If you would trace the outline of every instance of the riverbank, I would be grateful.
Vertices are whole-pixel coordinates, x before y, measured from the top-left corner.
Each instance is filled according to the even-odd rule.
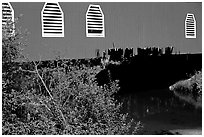
[[[202,72],[200,71],[198,71],[190,78],[186,80],[182,80],[169,87],[170,90],[174,92],[174,94],[180,98],[180,99],[185,101],[195,106],[195,108],[201,108],[202,110]]]

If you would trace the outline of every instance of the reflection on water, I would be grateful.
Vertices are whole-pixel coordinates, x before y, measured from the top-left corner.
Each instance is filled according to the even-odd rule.
[[[172,133],[175,134],[186,134],[184,135],[191,134],[202,134],[202,113],[201,111],[196,109],[191,105],[175,96],[172,92],[167,89],[163,90],[159,90],[146,92],[138,92],[134,94],[129,94],[121,95],[119,100],[123,103],[122,112],[130,114],[128,115],[130,116],[137,121],[141,121],[143,125],[143,129],[137,134],[143,134],[150,135],[162,133],[163,135],[163,131],[167,131]]]
[[[122,95],[121,100],[122,103],[123,101],[123,107],[122,111],[128,113],[129,113],[130,116],[138,119],[143,118],[147,116],[161,113],[173,111],[177,110],[181,110],[181,109],[190,111],[194,109],[193,106],[192,106],[176,97],[175,96],[172,92],[167,89],[163,90],[154,91],[144,92],[140,92],[136,94],[130,94]]]

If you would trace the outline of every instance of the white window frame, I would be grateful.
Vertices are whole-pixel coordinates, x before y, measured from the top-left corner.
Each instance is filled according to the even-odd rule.
[[[196,38],[196,22],[194,14],[190,13],[187,13],[185,21],[185,38]],[[193,32],[194,29],[194,35],[193,36],[189,35],[188,36],[190,30],[190,33]],[[189,27],[190,24],[190,28]],[[190,23],[189,22],[190,20]]]
[[[42,28],[41,26],[42,32],[42,37],[64,37],[64,14],[62,9],[58,2],[46,2],[44,5],[42,10],[41,11],[41,22]],[[49,33],[50,32],[53,30],[48,31],[50,30],[43,30],[48,27],[44,27],[44,23],[43,19],[54,19],[52,18],[46,18],[42,16],[46,14],[43,13],[46,8],[46,7],[48,3],[52,3],[57,4],[58,7],[60,11],[61,15],[56,15],[56,16],[60,17],[58,16],[62,16],[61,17],[60,19],[63,21],[54,21],[57,23],[62,23],[60,26],[62,26],[59,28],[63,30],[59,31],[55,31],[58,32],[63,32],[58,34],[56,33],[57,34]],[[51,27],[50,27],[50,29],[55,29]],[[58,26],[60,25],[54,25],[54,26]],[[52,16],[54,16],[53,14]],[[53,27],[53,23],[52,25]],[[46,31],[47,33],[45,33]]]
[[[11,11],[11,20],[13,24],[12,23],[13,27],[13,32],[11,34],[13,35],[15,31],[14,17],[14,10],[11,4],[9,3],[11,2],[4,2],[2,3],[2,26],[7,24],[5,23],[7,22],[4,23],[3,21],[8,19],[3,19],[4,16],[3,15],[4,14],[3,10],[4,8],[3,7],[3,3],[4,3],[8,4],[8,8],[9,7]],[[10,17],[10,16],[6,16],[6,17]]]
[[[104,19],[104,15],[102,10],[100,6],[101,5],[90,4],[87,10],[86,15],[86,37],[105,37],[105,30]],[[101,23],[97,23],[95,24],[100,24],[100,26],[96,25],[90,25],[88,24],[92,24],[88,21],[95,21],[88,18],[92,18],[90,16],[94,15],[95,14],[90,14],[88,13],[92,11],[89,11],[94,9],[90,7],[96,7],[98,8],[100,13],[101,13],[101,17],[95,17],[93,18],[103,19],[99,21],[103,21]],[[95,34],[93,33],[89,33],[88,31],[90,26],[92,27],[96,27],[97,28],[95,28],[91,28],[94,30],[102,30],[102,33]],[[98,29],[97,26],[98,27],[103,27],[99,29],[99,28]],[[94,12],[93,10],[92,12]]]

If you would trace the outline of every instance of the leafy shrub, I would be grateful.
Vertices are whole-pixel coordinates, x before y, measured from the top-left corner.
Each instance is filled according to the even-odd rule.
[[[47,84],[54,100],[49,97],[44,88],[35,89],[36,85],[41,85],[35,81],[36,74],[34,74],[24,79],[22,83],[27,82],[27,84],[21,92],[17,91],[12,91],[12,93],[5,95],[3,100],[5,109],[9,106],[14,107],[11,111],[7,110],[2,112],[8,112],[13,114],[15,119],[18,121],[14,120],[8,123],[10,116],[6,118],[6,114],[2,117],[6,120],[3,123],[3,134],[73,134],[134,134],[141,127],[140,123],[137,123],[130,119],[129,119],[127,114],[121,114],[120,111],[121,104],[115,101],[113,95],[119,90],[117,82],[112,82],[112,84],[98,87],[94,76],[100,71],[100,67],[96,67],[90,68],[84,67],[81,69],[77,69],[73,66],[67,75],[63,69],[56,69],[48,76],[51,80]],[[12,98],[6,98],[6,95],[12,95]],[[16,112],[16,110],[20,111],[20,114]],[[31,89],[27,87],[31,85]],[[8,105],[9,100],[10,100],[10,104]]]
[[[16,18],[15,22],[13,22],[10,20],[9,19],[6,23],[6,25],[2,25],[2,62],[4,63],[8,62],[12,62],[19,58],[21,58],[23,57],[23,53],[22,52],[24,47],[26,46],[25,41],[25,37],[27,33],[23,32],[15,27],[14,27],[17,23],[19,19],[20,18]]]
[[[2,66],[3,70],[2,77],[2,134],[7,135],[23,135],[27,134],[32,135],[41,134],[39,135],[70,134],[135,134],[141,127],[140,122],[136,122],[129,118],[127,114],[121,114],[120,111],[121,104],[114,99],[114,95],[119,89],[117,82],[111,82],[110,84],[103,86],[97,86],[95,75],[102,69],[99,67],[86,67],[80,64],[80,67],[76,67],[69,66],[69,69],[56,67],[52,70],[48,68],[40,69],[39,70],[38,65],[30,63],[15,63],[14,61],[22,56],[21,51],[22,51],[21,47],[24,45],[21,41],[22,35],[17,31],[13,34],[8,33],[12,27],[12,22],[2,28],[2,50],[3,60]]]

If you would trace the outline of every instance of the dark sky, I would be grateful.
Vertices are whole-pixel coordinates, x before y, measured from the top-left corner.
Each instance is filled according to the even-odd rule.
[[[23,30],[27,29],[30,34],[28,35],[27,40],[28,47],[25,50],[25,54],[29,54],[30,59],[40,59],[40,55],[42,59],[53,59],[55,55],[60,53],[61,57],[66,58],[87,58],[95,56],[95,49],[105,50],[112,47],[112,43],[114,42],[116,47],[126,48],[127,47],[133,47],[135,51],[137,47],[154,46],[164,47],[169,46],[174,46],[176,51],[180,51],[184,53],[188,52],[193,53],[202,52],[202,3],[178,3],[174,2],[170,3],[160,3],[156,2],[152,3],[131,2],[107,2],[101,3],[97,2],[93,3],[83,2],[79,2],[75,3],[71,2],[59,2],[64,13],[65,21],[65,38],[41,38],[41,13],[44,3],[36,2],[11,2],[12,5],[15,11],[15,17],[17,17],[21,14],[23,14],[18,24]],[[105,38],[87,38],[85,28],[85,15],[89,4],[100,4],[105,17]],[[186,39],[184,32],[184,22],[187,13],[194,13],[197,23],[197,39]]]

